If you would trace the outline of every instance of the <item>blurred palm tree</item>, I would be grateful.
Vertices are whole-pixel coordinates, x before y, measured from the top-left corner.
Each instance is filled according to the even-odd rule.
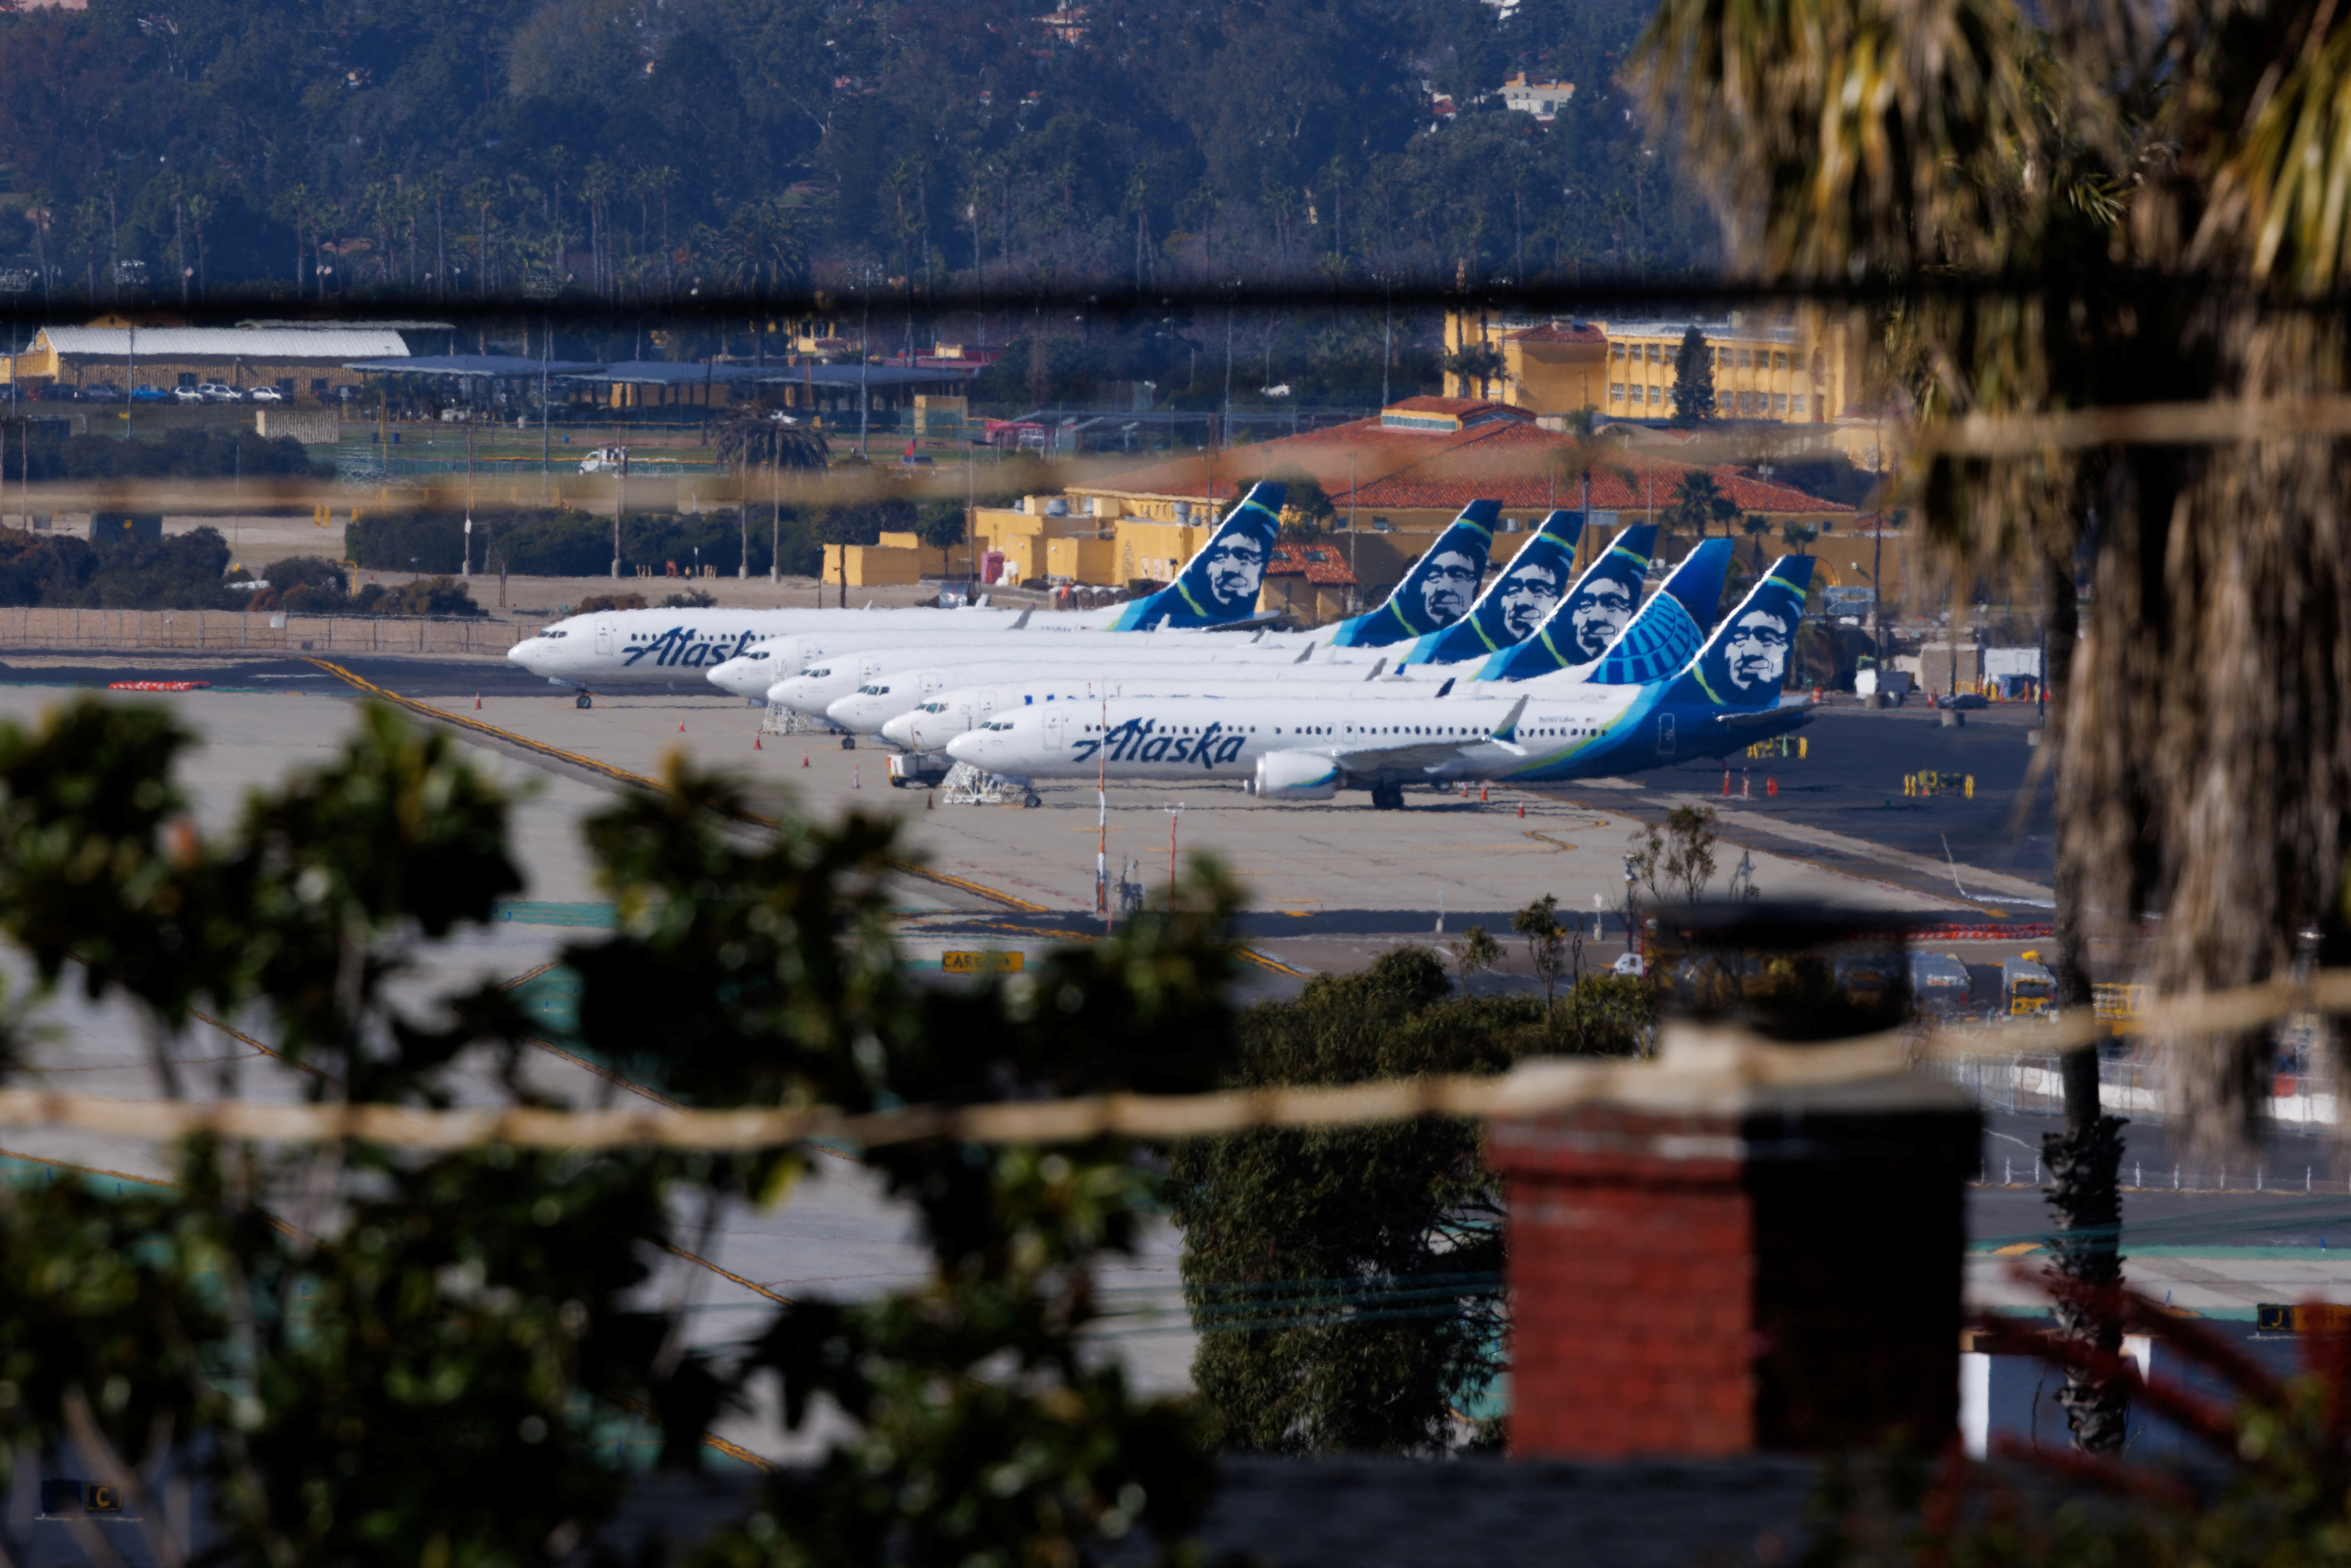
[[[2341,901],[2351,769],[2351,455],[2341,441],[2264,423],[2257,438],[2208,444],[2069,446],[2047,440],[1952,451],[1959,421],[2125,404],[2339,395],[2346,365],[2343,321],[2307,302],[2342,285],[2351,203],[2351,16],[2326,0],[2189,0],[2158,10],[2131,0],[2029,8],[2011,0],[1664,0],[1640,52],[1656,108],[1671,115],[1715,186],[1733,255],[1750,257],[1759,279],[1834,288],[1890,279],[1895,304],[1848,323],[1886,346],[1888,407],[1912,411],[1924,438],[1906,476],[1910,497],[1962,571],[2004,567],[2037,582],[2047,622],[2058,835],[2055,959],[2064,1007],[2090,1006],[2084,922],[2092,911],[2128,939],[2145,909],[2162,913],[2139,960],[2172,991],[2224,988],[2283,973],[2309,928],[2331,955],[2351,953]],[[2062,1267],[2089,1284],[2117,1280],[2119,1121],[2100,1114],[2095,1056],[2085,1050],[2064,1061],[2067,1131],[2048,1139]],[[2241,1137],[2265,1093],[2266,1035],[2161,1040],[2193,1136]],[[2064,1396],[2079,1444],[2110,1450],[2123,1435],[2120,1400],[2076,1369]],[[2113,1349],[2119,1328],[2094,1312],[2067,1308],[2067,1331]]]

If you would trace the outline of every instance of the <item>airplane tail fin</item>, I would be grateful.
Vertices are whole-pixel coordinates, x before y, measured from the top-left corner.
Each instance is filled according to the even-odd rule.
[[[1468,610],[1487,566],[1500,503],[1491,499],[1472,499],[1423,554],[1379,608],[1339,623],[1328,640],[1328,646],[1383,646],[1424,636],[1456,623]],[[1446,614],[1440,606],[1458,598],[1458,606]]]
[[[1280,514],[1287,488],[1278,482],[1259,482],[1228,512],[1207,541],[1184,566],[1169,587],[1123,606],[1106,629],[1119,632],[1219,625],[1244,619],[1256,612],[1259,592],[1280,528]]]
[[[1511,630],[1508,619],[1528,592],[1538,592],[1555,601],[1572,574],[1574,552],[1583,527],[1583,514],[1562,509],[1551,512],[1461,621],[1417,642],[1401,662],[1405,664],[1454,663],[1489,655],[1519,643],[1526,632]]]
[[[1610,645],[1586,680],[1594,685],[1641,685],[1666,680],[1696,655],[1706,640],[1718,609],[1733,548],[1729,538],[1701,540]]]
[[[1779,558],[1667,687],[1664,701],[1731,711],[1760,711],[1778,706],[1802,617],[1814,562],[1813,557],[1797,555]]]
[[[1592,662],[1604,649],[1586,650],[1575,638],[1579,622],[1597,603],[1620,602],[1628,620],[1639,599],[1657,530],[1652,525],[1636,525],[1621,532],[1561,598],[1541,627],[1530,638],[1490,657],[1478,672],[1477,680],[1525,680]]]

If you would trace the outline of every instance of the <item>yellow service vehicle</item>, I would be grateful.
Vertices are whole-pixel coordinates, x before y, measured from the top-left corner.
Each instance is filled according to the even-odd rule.
[[[2001,967],[2001,993],[2007,1014],[2011,1017],[2045,1016],[2056,1011],[2054,977],[2038,959],[2037,953],[2029,952],[2004,961]]]

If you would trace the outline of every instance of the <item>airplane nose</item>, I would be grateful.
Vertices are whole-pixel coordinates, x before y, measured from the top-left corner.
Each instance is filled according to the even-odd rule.
[[[535,636],[515,643],[509,650],[507,655],[508,661],[527,670],[531,669],[535,663],[536,649],[533,644],[538,641]]]
[[[854,728],[860,727],[866,716],[862,694],[854,694],[835,700],[826,706],[825,716],[830,721]]]
[[[883,737],[903,747],[913,747],[918,745],[910,714],[901,714],[885,722],[881,732]]]
[[[952,739],[946,746],[946,755],[958,761],[977,763],[981,758],[981,738],[977,732],[967,732]]]

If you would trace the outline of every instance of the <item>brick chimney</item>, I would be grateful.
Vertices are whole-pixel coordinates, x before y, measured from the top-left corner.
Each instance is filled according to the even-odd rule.
[[[1980,1127],[1974,1105],[1954,1084],[1907,1071],[1846,1082],[1764,1087],[1755,1064],[1808,1048],[1759,1047],[1754,1038],[1669,1022],[1662,1032],[1659,1071],[1637,1095],[1489,1125],[1489,1159],[1508,1180],[1509,1272],[1513,1329],[1509,1448],[1519,1457],[1705,1456],[1867,1448],[1893,1439],[1932,1449],[1956,1429],[1965,1177],[1976,1168]]]

